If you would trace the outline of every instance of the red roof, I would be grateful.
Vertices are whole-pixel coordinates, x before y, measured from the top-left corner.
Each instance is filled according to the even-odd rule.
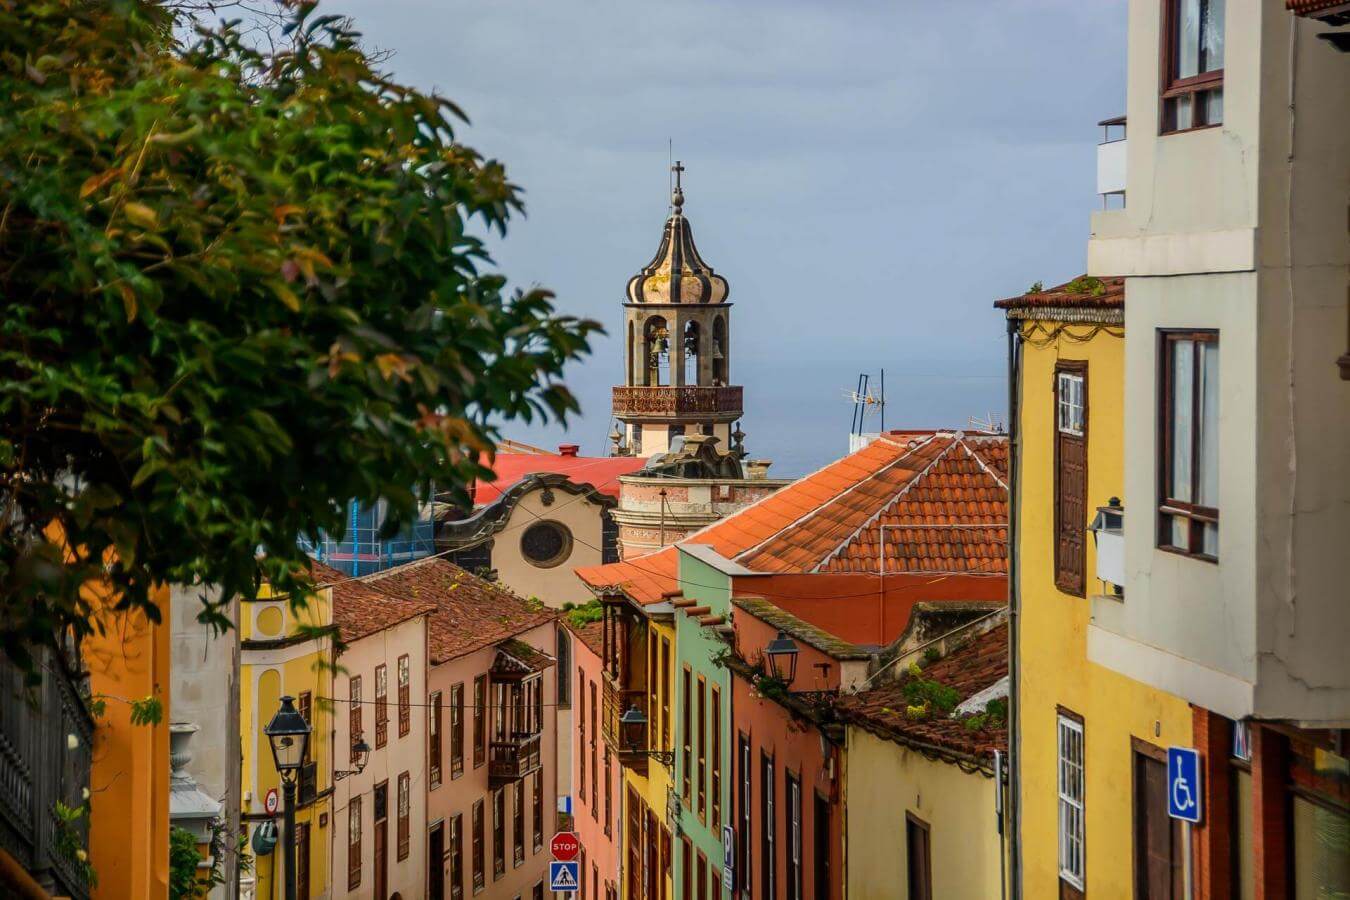
[[[721,555],[755,571],[773,574],[819,572],[877,572],[880,568],[878,526],[905,526],[886,529],[886,572],[919,572],[1006,573],[1007,436],[940,432],[888,432],[864,448],[796,482],[685,539],[682,543],[708,544]],[[653,603],[677,589],[677,551],[674,546],[628,561],[577,569],[578,574],[591,588],[619,587],[637,603]]]
[[[646,459],[638,457],[589,457],[557,455],[542,453],[499,453],[492,462],[485,463],[497,474],[494,480],[477,482],[472,489],[472,498],[475,508],[491,504],[510,488],[527,476],[534,474],[561,474],[577,484],[590,484],[601,493],[617,498],[619,494],[618,477],[640,470],[646,463]]]
[[[1111,277],[1092,279],[1085,275],[1064,284],[1046,289],[996,301],[993,306],[1002,309],[1023,309],[1063,307],[1113,308],[1123,308],[1125,299],[1124,277]]]
[[[1007,725],[970,731],[964,716],[952,717],[937,712],[920,719],[912,719],[906,714],[907,702],[901,681],[892,681],[881,686],[854,694],[841,693],[837,704],[846,719],[884,738],[904,742],[907,738],[923,744],[986,759],[994,749],[1007,750]],[[962,701],[992,685],[1008,674],[1008,629],[1005,622],[993,628],[923,669],[922,677],[954,689]]]
[[[528,601],[499,585],[485,581],[443,558],[433,557],[405,564],[363,578],[365,585],[387,595],[433,604],[434,608],[429,619],[428,645],[431,663],[438,664],[515,636],[554,619],[556,615],[535,602]]]
[[[338,627],[340,639],[346,644],[434,610],[434,604],[391,596],[374,589],[364,583],[320,562],[311,560],[311,570],[317,586],[331,588],[333,622]]]

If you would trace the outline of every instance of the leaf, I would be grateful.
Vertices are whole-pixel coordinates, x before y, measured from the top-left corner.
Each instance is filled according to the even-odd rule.
[[[301,301],[298,295],[288,286],[282,281],[274,279],[267,281],[267,283],[277,297],[290,311],[299,313],[301,306]]]
[[[127,282],[123,281],[118,284],[118,288],[121,295],[126,316],[128,322],[132,322],[137,318],[138,306],[136,294],[132,288]]]
[[[292,215],[298,215],[304,212],[303,207],[293,204],[282,204],[274,207],[273,212],[274,217],[278,225],[283,224],[286,218]]]
[[[154,209],[138,202],[130,201],[124,205],[123,210],[128,220],[142,228],[150,229],[158,227],[158,216]]]
[[[122,168],[118,166],[89,177],[82,185],[79,192],[79,198],[84,199],[101,188],[121,174]]]

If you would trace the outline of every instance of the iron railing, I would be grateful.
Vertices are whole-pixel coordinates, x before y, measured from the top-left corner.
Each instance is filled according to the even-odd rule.
[[[645,416],[677,418],[695,416],[731,419],[739,418],[743,410],[743,387],[737,386],[615,386],[612,395],[613,414],[617,416]]]

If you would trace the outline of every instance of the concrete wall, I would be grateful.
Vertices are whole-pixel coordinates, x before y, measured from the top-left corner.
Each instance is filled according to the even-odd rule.
[[[601,506],[582,497],[558,490],[551,491],[552,503],[544,503],[545,490],[538,488],[522,496],[511,512],[507,524],[493,537],[492,563],[501,584],[523,597],[535,597],[550,607],[559,608],[566,602],[584,603],[591,599],[591,595],[573,573],[574,568],[602,564]],[[571,554],[551,567],[538,567],[525,557],[520,548],[522,536],[532,523],[541,520],[557,521],[572,533]]]
[[[1022,437],[1018,521],[1020,578],[1019,699],[1023,877],[1024,897],[1054,897],[1058,890],[1057,708],[1066,708],[1084,719],[1086,880],[1088,896],[1128,896],[1133,883],[1132,784],[1132,737],[1160,746],[1191,745],[1191,711],[1186,702],[1096,663],[1094,635],[1105,632],[1103,617],[1134,605],[1133,587],[1126,587],[1125,601],[1088,599],[1060,592],[1055,585],[1054,445],[1055,427],[1054,366],[1059,359],[1087,361],[1088,519],[1112,496],[1120,496],[1128,458],[1124,452],[1127,427],[1137,428],[1140,420],[1126,412],[1123,378],[1127,341],[1103,331],[1083,342],[1092,325],[1073,325],[1069,335],[1039,346],[1028,342],[1024,349],[1019,430]],[[1086,547],[1087,594],[1097,592],[1095,544],[1089,537]],[[991,828],[991,797],[977,805],[979,834]],[[1150,515],[1133,515],[1126,492],[1127,526]],[[855,816],[858,796],[850,786],[850,820]],[[850,773],[859,770],[850,748]],[[850,850],[850,879],[857,855]]]
[[[541,747],[544,820],[540,824],[542,847],[535,849],[532,838],[534,833],[533,794],[530,775],[525,778],[524,799],[525,840],[524,861],[520,866],[513,866],[513,794],[510,788],[504,788],[506,872],[499,880],[493,877],[492,793],[489,786],[486,743],[490,738],[492,722],[491,709],[484,709],[484,762],[474,765],[473,730],[474,678],[489,672],[497,653],[494,645],[431,667],[428,677],[427,695],[438,691],[448,705],[452,686],[462,684],[465,692],[464,763],[462,775],[453,778],[450,762],[451,717],[448,708],[444,715],[444,758],[441,784],[427,792],[426,827],[419,838],[425,845],[428,829],[439,823],[445,823],[447,854],[449,850],[449,822],[454,815],[462,816],[464,897],[473,897],[472,838],[472,811],[474,802],[482,800],[484,812],[484,835],[485,891],[477,895],[492,900],[528,897],[535,884],[547,881],[548,844],[557,824],[557,782],[556,669],[550,666],[543,674],[544,718]],[[526,643],[551,655],[556,649],[555,626],[551,621],[515,636]],[[450,897],[450,873],[448,856],[441,866],[446,879],[446,897]],[[487,691],[490,704],[492,680],[487,678]]]
[[[172,635],[172,722],[194,724],[199,727],[190,744],[191,759],[187,767],[199,789],[222,804],[222,819],[229,835],[238,834],[241,790],[240,771],[240,651],[237,631],[217,635],[195,618],[202,608],[203,589],[177,585],[170,588]],[[211,898],[235,897],[238,878],[237,851],[232,841],[226,840],[221,868],[226,882],[213,888]],[[224,613],[237,623],[239,603],[235,602]]]
[[[994,898],[1000,896],[1000,839],[995,826],[993,778],[979,773],[967,773],[952,764],[929,759],[916,751],[882,739],[851,725],[846,729],[845,799],[846,803],[846,884],[849,900],[889,900],[906,896],[909,863],[906,836],[907,814],[912,814],[929,826],[933,898]],[[1127,896],[1120,883],[1100,895],[1114,897]],[[1027,890],[1025,897],[1055,897],[1054,891]]]
[[[372,749],[365,770],[337,782],[334,788],[332,835],[333,881],[331,896],[384,900],[374,894],[374,786],[384,781],[388,788],[387,859],[388,893],[410,898],[426,895],[427,862],[428,724],[426,673],[427,624],[424,615],[350,642],[337,661],[340,669],[333,678],[335,769],[346,770],[353,768],[348,750],[352,742],[349,717],[350,677],[361,677],[363,737]],[[348,891],[348,827],[351,797],[361,795],[362,875],[358,889]],[[387,743],[380,749],[375,743],[374,669],[381,664],[387,666],[388,704]],[[403,860],[398,857],[398,782],[401,773],[410,775],[409,852]],[[399,724],[398,659],[405,654],[409,657],[410,705],[409,731],[401,735]]]
[[[1127,363],[1127,593],[1126,641],[1107,641],[1101,649],[1112,665],[1232,718],[1250,714],[1322,724],[1350,721],[1350,679],[1337,638],[1350,628],[1340,563],[1350,528],[1350,384],[1338,377],[1335,360],[1346,351],[1350,245],[1346,218],[1350,197],[1350,70],[1341,54],[1315,36],[1327,26],[1289,15],[1282,0],[1251,0],[1227,4],[1223,126],[1186,133],[1157,135],[1160,4],[1137,0],[1130,7],[1128,208],[1094,215],[1088,267],[1096,275],[1126,275]],[[1217,565],[1157,552],[1150,511],[1156,506],[1157,328],[1216,328],[1221,335],[1220,550]]]

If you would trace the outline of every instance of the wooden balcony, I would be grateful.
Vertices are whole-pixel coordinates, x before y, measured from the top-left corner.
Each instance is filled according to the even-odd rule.
[[[542,765],[541,746],[542,733],[538,732],[514,734],[511,739],[503,741],[490,741],[489,746],[489,777],[490,787],[494,789],[513,783],[540,769]]]
[[[647,769],[646,738],[645,733],[638,745],[643,752],[629,752],[624,747],[622,730],[618,720],[624,711],[634,706],[646,713],[647,699],[647,690],[620,690],[608,676],[602,679],[603,698],[601,716],[601,732],[606,743],[615,750],[619,764],[644,775]]]
[[[743,409],[743,387],[737,386],[615,386],[612,395],[612,410],[615,417],[637,419],[668,419],[673,422],[690,420],[731,422],[741,417]]]

